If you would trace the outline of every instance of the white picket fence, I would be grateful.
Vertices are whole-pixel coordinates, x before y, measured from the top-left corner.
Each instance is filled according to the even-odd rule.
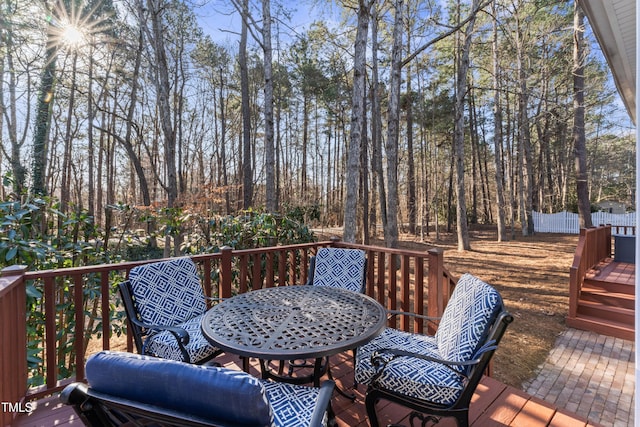
[[[541,213],[533,211],[533,219],[535,232],[557,233],[578,234],[580,231],[578,214],[564,211],[552,214]],[[591,214],[593,225],[597,225],[606,224],[624,226],[636,226],[636,213],[634,212],[623,214],[613,214],[605,212],[595,212]],[[613,234],[624,234],[621,231]],[[633,234],[630,229],[627,234]]]

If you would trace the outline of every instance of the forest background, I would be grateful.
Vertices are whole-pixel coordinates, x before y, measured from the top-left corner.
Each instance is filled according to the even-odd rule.
[[[27,249],[54,233],[78,241],[78,223],[83,223],[84,240],[110,241],[113,235],[151,236],[150,246],[161,236],[165,256],[215,247],[212,236],[225,218],[246,218],[267,213],[311,225],[344,225],[344,240],[368,242],[381,228],[386,245],[397,246],[398,229],[419,236],[458,226],[458,248],[464,248],[466,223],[489,223],[528,235],[533,231],[531,212],[578,211],[576,160],[575,130],[575,35],[584,36],[578,61],[584,72],[584,156],[589,201],[615,200],[634,205],[635,147],[632,130],[591,32],[577,17],[577,2],[544,0],[481,1],[257,1],[244,0],[197,2],[174,0],[5,0],[0,6],[1,111],[0,194],[6,231],[26,213],[46,209],[49,215],[32,219],[26,237],[8,233],[2,238],[3,263],[29,262]]]

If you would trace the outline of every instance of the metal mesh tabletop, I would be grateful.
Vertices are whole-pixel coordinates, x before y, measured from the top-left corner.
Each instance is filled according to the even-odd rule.
[[[209,310],[202,321],[203,334],[215,345],[226,351],[243,356],[277,360],[290,360],[300,358],[315,358],[327,356],[356,347],[370,340],[382,331],[386,323],[386,312],[380,304],[366,295],[342,289],[310,286],[286,286],[257,290],[241,294],[220,303]]]

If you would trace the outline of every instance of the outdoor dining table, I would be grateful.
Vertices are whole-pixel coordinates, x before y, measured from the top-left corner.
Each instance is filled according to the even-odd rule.
[[[201,326],[204,336],[214,345],[225,351],[247,358],[259,358],[263,377],[289,382],[319,385],[320,377],[326,373],[328,363],[323,363],[324,358],[359,346],[371,340],[383,330],[386,324],[386,310],[377,301],[366,295],[339,288],[305,285],[297,285],[267,288],[246,292],[225,300],[209,309],[203,318]],[[268,368],[268,361],[291,361],[300,359],[315,359],[313,372],[310,376],[293,378]]]

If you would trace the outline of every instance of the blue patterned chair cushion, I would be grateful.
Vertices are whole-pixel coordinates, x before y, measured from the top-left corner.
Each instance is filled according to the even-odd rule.
[[[215,421],[220,420],[241,425],[264,426],[273,426],[274,414],[272,408],[267,399],[264,384],[259,380],[243,372],[224,368],[196,365],[128,353],[103,351],[90,357],[86,365],[86,376],[89,384],[95,391],[192,415]]]
[[[502,308],[502,301],[498,293],[491,287],[473,276],[465,274],[460,279],[448,303],[435,336],[409,333],[386,327],[384,332],[357,350],[355,379],[361,384],[370,384],[374,380],[378,388],[386,389],[411,397],[450,406],[458,399],[465,385],[464,377],[455,371],[463,372],[468,368],[456,367],[452,370],[440,363],[408,356],[392,357],[381,352],[377,354],[387,363],[381,373],[371,360],[371,356],[381,349],[395,349],[427,356],[443,360],[462,362],[472,360],[486,339],[490,324]]]
[[[261,380],[266,392],[267,398],[273,409],[274,417],[274,425],[278,427],[293,427],[310,426],[312,417],[319,395],[319,390],[318,388]],[[327,420],[326,415],[322,423],[326,425]]]
[[[205,298],[196,267],[192,260],[188,258],[177,258],[166,261],[142,265],[134,268],[130,271],[129,279],[136,304],[142,322],[153,325],[175,326],[205,312],[206,308]]]
[[[382,374],[376,380],[377,386],[419,399],[450,405],[458,398],[464,386],[462,377],[441,364],[421,359],[406,357],[398,357],[388,362]],[[377,338],[357,349],[355,378],[358,383],[369,384],[378,371],[371,361],[371,357],[376,350],[383,348],[391,348],[420,354],[440,359],[434,337],[409,333],[390,328],[386,328]],[[387,361],[392,358],[379,355]]]
[[[175,325],[186,330],[189,335],[189,341],[185,348],[189,356],[189,360],[194,363],[207,358],[219,350],[210,344],[201,332],[201,320],[205,313],[182,323]],[[149,354],[168,359],[182,361],[183,357],[179,347],[176,344],[176,339],[169,331],[164,331],[159,333],[151,335],[145,342],[144,347],[144,354]]]
[[[461,362],[473,359],[489,332],[489,326],[503,306],[502,300],[498,292],[492,287],[470,274],[464,274],[459,280],[441,318],[435,336],[438,350],[442,358],[446,360]]]
[[[365,268],[366,260],[364,251],[356,249],[330,248],[322,248],[318,250],[315,259],[315,267],[313,281],[313,286],[327,286],[343,288],[351,290],[355,292],[362,292],[365,275]]]

